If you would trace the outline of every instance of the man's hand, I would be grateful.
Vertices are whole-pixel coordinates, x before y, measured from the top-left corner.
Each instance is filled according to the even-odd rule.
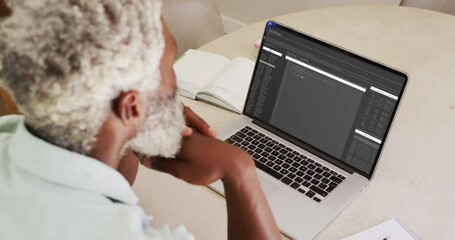
[[[184,137],[188,137],[193,133],[193,129],[207,136],[214,138],[216,137],[216,132],[212,130],[208,124],[199,116],[195,113],[188,107],[185,106],[183,110],[186,122],[188,127],[182,132],[182,136]]]
[[[227,205],[228,215],[228,239],[232,240],[243,239],[281,239],[279,231],[258,180],[253,160],[248,154],[238,148],[219,140],[205,136],[197,132],[193,132],[190,136],[185,138],[180,152],[175,159],[155,159],[151,161],[151,168],[160,171],[168,173],[191,184],[202,185],[207,185],[219,179],[223,180]]]

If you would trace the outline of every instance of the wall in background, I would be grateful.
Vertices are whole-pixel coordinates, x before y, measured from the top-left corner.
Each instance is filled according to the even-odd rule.
[[[217,5],[221,13],[226,32],[232,31],[245,25],[253,23],[261,20],[288,13],[310,9],[336,6],[355,5],[399,5],[402,0],[213,0]]]

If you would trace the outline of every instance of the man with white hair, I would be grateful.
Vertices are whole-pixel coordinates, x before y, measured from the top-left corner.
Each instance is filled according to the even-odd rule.
[[[0,239],[195,239],[183,226],[172,230],[166,225],[156,229],[150,227],[149,218],[138,205],[138,200],[130,186],[134,181],[138,165],[138,155],[149,168],[168,173],[195,185],[207,185],[219,179],[224,182],[228,213],[228,239],[280,239],[279,232],[258,181],[253,162],[249,155],[237,148],[213,138],[213,133],[203,121],[188,108],[182,109],[175,99],[176,83],[172,66],[175,55],[175,42],[160,17],[161,2],[156,0],[10,0],[12,14],[0,24],[0,76],[3,86],[10,90],[24,116],[8,116],[0,118]]]

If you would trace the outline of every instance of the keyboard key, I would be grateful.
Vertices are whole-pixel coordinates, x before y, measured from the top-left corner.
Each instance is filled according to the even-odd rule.
[[[325,171],[329,171],[329,168],[328,168],[324,166],[321,168]]]
[[[311,183],[307,181],[304,181],[302,184],[303,186],[308,187],[312,184]]]
[[[281,166],[277,165],[276,165],[272,168],[276,171],[278,172],[283,168]]]
[[[322,189],[323,189],[323,190],[327,188],[327,185],[323,183],[321,183],[317,186]]]
[[[252,157],[255,159],[259,159],[261,156],[259,154],[255,153]]]
[[[315,172],[311,170],[308,170],[306,173],[311,176],[315,174]]]
[[[235,132],[235,136],[236,136],[243,139],[244,138],[246,138],[246,135],[245,134],[241,132],[237,132],[236,134]]]
[[[274,156],[269,156],[269,158],[271,161],[275,161],[276,159],[276,157]]]
[[[290,164],[284,163],[282,165],[283,168],[288,169],[292,166],[288,165]]]
[[[283,162],[282,160],[276,160],[275,163],[280,165],[284,163]]]
[[[314,178],[319,180],[323,178],[323,176],[319,174],[316,174],[313,176]]]
[[[286,169],[282,169],[280,172],[281,174],[286,175],[290,172]]]
[[[272,167],[275,165],[273,162],[269,161],[266,163],[267,166]]]
[[[307,166],[308,168],[313,170],[314,168],[315,170],[316,166],[312,164],[311,164]]]
[[[240,132],[245,133],[249,132],[250,131],[246,128],[244,128],[240,130]]]
[[[329,180],[332,180],[334,182],[338,183],[338,184],[342,182],[342,180],[340,178],[333,176],[329,178],[331,179]]]
[[[266,158],[261,157],[259,160],[260,162],[265,163],[268,161]]]
[[[297,176],[301,177],[305,174],[301,171],[297,171],[296,174]]]
[[[302,171],[303,172],[305,172],[309,169],[307,167],[303,166],[302,166],[298,169]]]
[[[271,154],[271,155],[278,156],[280,153],[276,151],[273,151]]]
[[[303,179],[299,177],[298,177],[293,180],[299,183],[302,183],[303,181]]]
[[[331,170],[330,169],[330,173],[333,175],[337,176],[338,175],[335,171]]]
[[[338,177],[339,178],[342,180],[345,180],[345,177],[339,174]]]
[[[264,151],[264,152],[261,153],[261,156],[266,157],[269,155],[268,153]]]
[[[281,155],[278,156],[279,159],[284,160],[287,158],[285,156],[281,154]]]
[[[291,187],[295,189],[299,188],[300,184],[295,182],[291,184]]]
[[[245,129],[250,130],[251,130],[253,129],[249,126],[245,126]]]
[[[320,181],[326,184],[327,184],[331,181],[329,179],[325,178],[324,178]]]
[[[236,142],[233,140],[233,139],[229,138],[225,140],[227,143],[232,144]]]
[[[323,172],[323,169],[321,168],[317,168],[314,170],[316,173],[320,173],[319,174]]]
[[[293,162],[291,165],[296,168],[298,168],[302,165],[301,164],[297,162]]]
[[[298,189],[298,191],[304,194],[306,193],[306,191],[302,189]]]
[[[295,155],[291,152],[289,152],[286,156],[289,158],[293,158],[294,156]]]
[[[313,164],[316,165],[318,167],[322,167],[322,165],[320,163],[316,162]]]
[[[333,190],[334,189],[339,185],[333,182],[332,182],[328,184],[330,185],[329,186],[326,190],[328,192],[332,192]]]
[[[329,194],[328,193],[318,187],[313,185],[313,186],[310,187],[310,191],[311,190],[315,192],[324,197],[325,197]]]
[[[323,175],[323,176],[327,178],[328,178],[332,175],[328,172],[325,172],[321,174]]]
[[[286,149],[281,149],[279,152],[282,154],[287,154],[287,153]]]
[[[266,151],[269,153],[273,152],[271,151],[273,150],[269,147],[266,147],[265,150]]]
[[[281,181],[286,184],[289,185],[293,182],[292,180],[286,177],[284,177]]]
[[[234,135],[230,137],[232,138],[230,139],[232,139],[237,142],[242,142],[243,140],[239,137],[235,135]]]
[[[317,185],[321,182],[320,181],[316,179],[312,179],[311,182],[313,185]]]
[[[291,172],[295,173],[299,170],[297,168],[291,166],[289,169],[290,171]]]
[[[271,142],[269,142],[265,144],[267,145],[267,146],[271,148],[271,147],[275,145]]]
[[[329,193],[333,191],[336,187],[332,186],[327,186],[329,187],[325,190],[328,192],[329,192]]]
[[[255,136],[255,133],[253,132],[249,132],[248,131],[247,136],[251,137]]]
[[[292,179],[293,179],[297,176],[292,172],[291,172],[286,176]]]
[[[259,144],[259,146],[258,147],[262,149],[265,149],[267,147],[263,144]]]
[[[279,179],[279,181],[282,177],[283,179],[283,175],[277,172],[265,165],[259,162],[255,161],[256,167],[269,174],[277,179]]]
[[[313,178],[309,175],[305,175],[303,178],[308,181],[312,179]]]
[[[321,202],[321,199],[317,198],[318,197],[314,197],[313,200],[315,200],[317,202]]]
[[[315,195],[315,193],[311,191],[308,191],[305,195],[311,198]]]
[[[286,163],[291,164],[293,163],[293,160],[289,158],[288,157],[285,161]]]
[[[252,144],[256,146],[259,144],[259,141],[255,140],[254,141],[253,139]]]
[[[250,155],[254,154],[254,151],[249,149],[248,148],[247,153],[249,153]]]

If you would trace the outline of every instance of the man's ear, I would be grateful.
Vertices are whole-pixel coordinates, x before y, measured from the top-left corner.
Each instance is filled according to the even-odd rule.
[[[123,125],[128,126],[137,127],[141,123],[145,113],[145,109],[144,102],[142,98],[140,93],[136,91],[128,91],[130,92],[122,93],[121,95],[115,102],[113,107],[114,112],[119,119]]]

